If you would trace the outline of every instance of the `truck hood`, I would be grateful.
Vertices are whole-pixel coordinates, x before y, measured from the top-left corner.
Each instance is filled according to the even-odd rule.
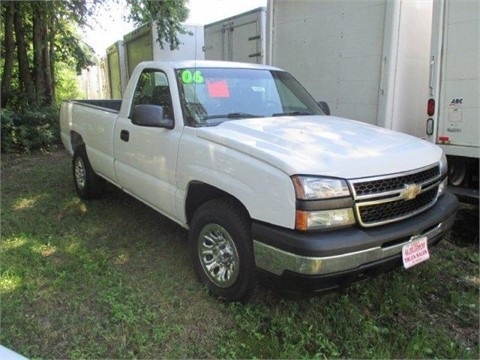
[[[397,173],[428,166],[440,160],[442,150],[434,145],[418,138],[356,121],[330,116],[285,116],[283,117],[261,118],[226,121],[217,126],[197,129],[197,136],[204,139],[243,153],[278,168],[289,176],[296,174],[329,176],[349,179]]]

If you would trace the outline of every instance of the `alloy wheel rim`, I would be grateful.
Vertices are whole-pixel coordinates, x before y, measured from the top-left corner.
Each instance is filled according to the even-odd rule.
[[[224,288],[232,286],[238,278],[240,270],[239,266],[240,261],[237,249],[233,240],[229,233],[221,226],[217,224],[208,224],[201,229],[198,240],[198,254],[202,268],[210,280],[217,286]]]
[[[75,163],[75,178],[77,185],[80,189],[84,189],[85,188],[86,180],[86,172],[84,163],[82,159],[78,157]]]

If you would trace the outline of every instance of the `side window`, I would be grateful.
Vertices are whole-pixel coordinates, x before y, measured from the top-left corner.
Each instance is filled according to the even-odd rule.
[[[308,111],[308,109],[302,101],[288,88],[287,88],[283,82],[276,80],[277,87],[282,99],[283,111],[289,112],[294,111]]]
[[[130,114],[131,116],[133,114],[133,110],[136,106],[144,104],[150,104],[164,107],[164,118],[169,118],[173,117],[173,111],[168,80],[166,74],[158,70],[146,69],[141,74],[137,83],[137,86],[134,93]]]

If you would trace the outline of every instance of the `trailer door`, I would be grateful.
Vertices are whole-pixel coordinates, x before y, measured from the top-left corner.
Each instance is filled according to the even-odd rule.
[[[443,31],[443,51],[440,75],[440,90],[438,114],[439,118],[438,138],[448,138],[449,147],[465,147],[462,149],[458,148],[455,155],[464,156],[478,155],[480,126],[480,3],[476,1],[459,1],[446,1]]]

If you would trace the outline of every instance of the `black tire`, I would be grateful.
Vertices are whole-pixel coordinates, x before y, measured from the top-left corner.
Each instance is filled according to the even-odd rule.
[[[74,182],[78,195],[83,199],[98,199],[104,194],[105,188],[105,180],[95,174],[89,162],[85,147],[83,144],[75,149],[72,160],[72,167]]]
[[[235,200],[227,198],[220,198],[206,202],[195,212],[190,226],[189,239],[195,270],[201,282],[205,284],[213,295],[228,302],[239,301],[244,302],[248,301],[257,289],[250,221],[247,213]]]

